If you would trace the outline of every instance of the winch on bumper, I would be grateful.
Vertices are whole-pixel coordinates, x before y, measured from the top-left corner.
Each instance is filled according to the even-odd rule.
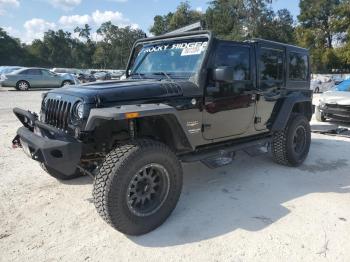
[[[69,176],[74,174],[80,161],[82,149],[82,145],[79,141],[56,128],[39,121],[36,114],[17,108],[13,108],[14,113],[24,126],[19,128],[17,131],[17,135],[12,142],[14,147],[22,147],[27,155],[33,159],[42,163],[47,167],[65,176]]]

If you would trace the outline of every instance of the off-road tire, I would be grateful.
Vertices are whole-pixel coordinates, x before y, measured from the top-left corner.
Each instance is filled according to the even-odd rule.
[[[72,175],[67,176],[60,173],[54,170],[49,167],[47,167],[44,163],[40,163],[41,168],[51,176],[59,180],[69,180],[83,176],[83,174],[77,169],[75,173]]]
[[[285,129],[274,133],[273,138],[271,145],[271,149],[273,160],[277,163],[288,166],[298,166],[302,164],[306,158],[308,154],[311,142],[311,132],[310,125],[308,120],[305,115],[299,114],[292,114]],[[294,147],[293,143],[297,129],[298,131],[302,130],[305,131],[305,143],[302,148],[301,152],[297,153]]]
[[[139,235],[147,233],[160,226],[167,218],[176,206],[182,189],[182,168],[180,163],[175,154],[164,144],[156,141],[145,139],[141,139],[128,142],[113,149],[106,157],[94,181],[93,195],[95,207],[100,216],[109,224],[114,228],[123,233],[129,235]],[[130,183],[135,174],[143,167],[152,163],[160,165],[166,169],[168,176],[168,193],[159,207],[155,212],[149,215],[141,216],[134,214],[130,209],[127,202],[128,190]]]
[[[19,91],[28,91],[30,87],[30,85],[27,81],[21,80],[17,82],[16,85],[16,89]],[[25,88],[20,87],[23,86],[22,85],[27,87]]]
[[[320,110],[318,106],[316,106],[315,111],[315,117],[317,121],[321,122],[325,122],[326,120],[325,116],[323,114]]]

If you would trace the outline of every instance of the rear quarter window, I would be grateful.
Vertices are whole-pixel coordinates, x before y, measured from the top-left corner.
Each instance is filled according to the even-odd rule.
[[[298,53],[294,52],[290,52],[289,55],[289,79],[293,81],[307,81],[308,77],[309,65],[308,60],[308,56],[305,54]]]

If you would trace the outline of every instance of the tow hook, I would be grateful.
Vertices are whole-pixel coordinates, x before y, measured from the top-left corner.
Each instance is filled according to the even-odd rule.
[[[18,148],[22,148],[22,145],[21,144],[19,135],[16,135],[14,139],[12,141],[12,148],[14,149]]]

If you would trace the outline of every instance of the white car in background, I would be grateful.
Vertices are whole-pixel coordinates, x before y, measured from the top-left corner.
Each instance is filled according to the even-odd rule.
[[[315,93],[319,93],[321,88],[322,82],[319,80],[311,80],[310,87],[311,90]]]
[[[321,122],[323,122],[327,119],[342,121],[350,122],[350,79],[342,81],[343,82],[333,88],[333,89],[322,94],[320,98],[319,104],[316,108],[315,113],[316,119]]]
[[[332,89],[336,84],[336,82],[334,79],[330,78],[327,77],[327,78],[320,80],[322,79],[315,79],[311,80],[310,89],[313,90],[314,93],[322,93]]]

